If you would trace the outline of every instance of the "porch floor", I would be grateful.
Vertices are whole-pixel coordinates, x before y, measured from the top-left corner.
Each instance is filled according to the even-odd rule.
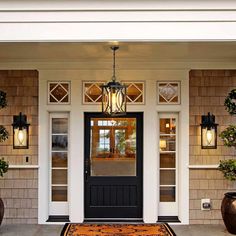
[[[0,228],[0,235],[3,236],[60,236],[60,233],[63,227],[64,226],[58,225],[18,225],[14,224],[16,225],[2,225]],[[228,233],[223,225],[171,225],[171,226],[177,235],[178,236],[222,236],[233,235]]]

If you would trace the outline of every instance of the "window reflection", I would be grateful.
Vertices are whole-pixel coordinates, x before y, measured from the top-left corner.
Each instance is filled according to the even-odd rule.
[[[68,143],[67,138],[68,140],[67,135],[52,135],[52,149],[53,151],[58,150],[67,150]]]

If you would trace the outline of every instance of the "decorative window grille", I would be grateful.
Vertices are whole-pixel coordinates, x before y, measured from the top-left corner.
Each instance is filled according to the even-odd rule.
[[[70,82],[48,82],[48,103],[51,104],[69,104],[70,102]]]
[[[180,82],[158,82],[157,85],[157,96],[158,104],[180,104]]]
[[[101,103],[102,101],[102,90],[100,86],[106,83],[104,82],[106,81],[99,81],[97,82],[83,82],[83,104],[94,104]],[[144,82],[132,82],[122,81],[127,87],[127,103],[132,104],[144,104]]]
[[[83,82],[83,104],[92,104],[101,103],[102,101],[102,90],[100,86],[106,83],[104,82],[106,81],[99,81],[97,82]]]
[[[132,104],[144,104],[144,82],[129,82],[123,81],[123,82],[127,87],[127,103]]]

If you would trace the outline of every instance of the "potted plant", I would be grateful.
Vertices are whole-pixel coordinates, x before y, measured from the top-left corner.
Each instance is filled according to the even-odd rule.
[[[222,201],[221,208],[222,217],[226,227],[229,233],[234,234],[236,235],[236,192],[227,192],[224,197]],[[236,159],[229,159],[227,160],[221,160],[218,168],[223,174],[226,179],[231,181],[235,181],[236,179]],[[224,130],[219,135],[222,140],[224,145],[228,147],[232,147],[236,148],[236,127],[235,125],[231,125]],[[228,97],[226,97],[224,105],[225,105],[226,109],[229,113],[231,115],[235,115],[236,113],[236,88],[229,93]]]
[[[0,160],[0,176],[3,177],[3,174],[7,172],[8,168],[8,164],[3,158],[1,159]],[[8,140],[8,132],[4,126],[0,125],[0,142],[4,142],[7,138]],[[5,108],[7,106],[6,93],[2,91],[0,91],[0,109]],[[4,213],[4,205],[2,200],[0,196],[0,225],[1,225]]]
[[[5,160],[4,162],[4,159],[0,159],[0,176],[3,177],[3,174],[7,172],[8,170],[8,164]],[[0,197],[0,225],[1,225],[4,214],[4,205],[2,200]]]

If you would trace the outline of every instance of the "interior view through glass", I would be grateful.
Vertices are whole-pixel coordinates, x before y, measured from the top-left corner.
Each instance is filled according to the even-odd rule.
[[[160,121],[160,145],[159,143],[160,149],[160,202],[175,202],[176,194],[176,119],[174,118],[161,118]]]
[[[90,165],[91,163],[90,174],[92,176],[136,176],[136,118],[93,118],[91,119],[90,156]]]

